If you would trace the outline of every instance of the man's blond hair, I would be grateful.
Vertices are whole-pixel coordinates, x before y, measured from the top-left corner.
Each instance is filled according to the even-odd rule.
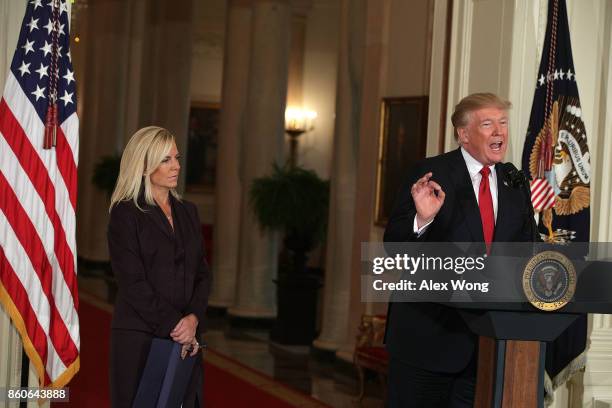
[[[507,101],[492,93],[475,93],[465,97],[457,104],[451,117],[451,121],[455,129],[455,140],[458,137],[457,128],[464,127],[469,123],[470,114],[475,111],[483,108],[492,107],[508,111],[512,106],[511,102]]]

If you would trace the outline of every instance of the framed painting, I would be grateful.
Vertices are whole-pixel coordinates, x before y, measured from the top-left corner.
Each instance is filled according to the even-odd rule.
[[[419,96],[417,97],[405,97],[383,98],[381,106],[377,176],[375,216],[375,225],[386,226],[390,214],[397,194],[412,167],[420,160],[425,159],[427,136],[428,96]]]
[[[186,165],[186,191],[193,192],[212,190],[215,186],[216,172],[217,147],[220,107],[218,103],[196,102],[192,102],[189,115],[187,144]]]

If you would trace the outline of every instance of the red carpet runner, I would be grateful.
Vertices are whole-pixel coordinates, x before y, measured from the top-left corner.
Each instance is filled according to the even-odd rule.
[[[328,406],[310,397],[276,382],[270,377],[255,371],[210,349],[205,358],[204,369],[205,373],[204,398],[206,408],[230,408],[253,407],[279,408],[302,407],[326,407]],[[82,294],[79,313],[81,326],[81,367],[79,372],[69,385],[70,393],[70,403],[52,403],[53,408],[75,407],[100,408],[110,407],[108,376],[109,343],[111,315],[110,311],[102,310],[109,307]],[[93,306],[95,302],[99,307]]]

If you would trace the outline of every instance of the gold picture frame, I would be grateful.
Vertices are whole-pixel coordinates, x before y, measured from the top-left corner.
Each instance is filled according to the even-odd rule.
[[[382,227],[386,226],[398,192],[412,167],[419,161],[425,158],[426,151],[427,133],[428,96],[417,96],[415,97],[397,97],[383,98],[381,105],[379,139],[379,150],[377,168],[376,203],[375,208],[375,224]]]

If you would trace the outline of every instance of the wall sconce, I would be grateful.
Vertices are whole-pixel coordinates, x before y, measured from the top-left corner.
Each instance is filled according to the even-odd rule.
[[[290,155],[289,162],[291,167],[295,167],[297,160],[297,149],[299,136],[314,129],[314,123],[317,116],[317,112],[297,107],[287,107],[285,114],[285,132],[290,136]]]

